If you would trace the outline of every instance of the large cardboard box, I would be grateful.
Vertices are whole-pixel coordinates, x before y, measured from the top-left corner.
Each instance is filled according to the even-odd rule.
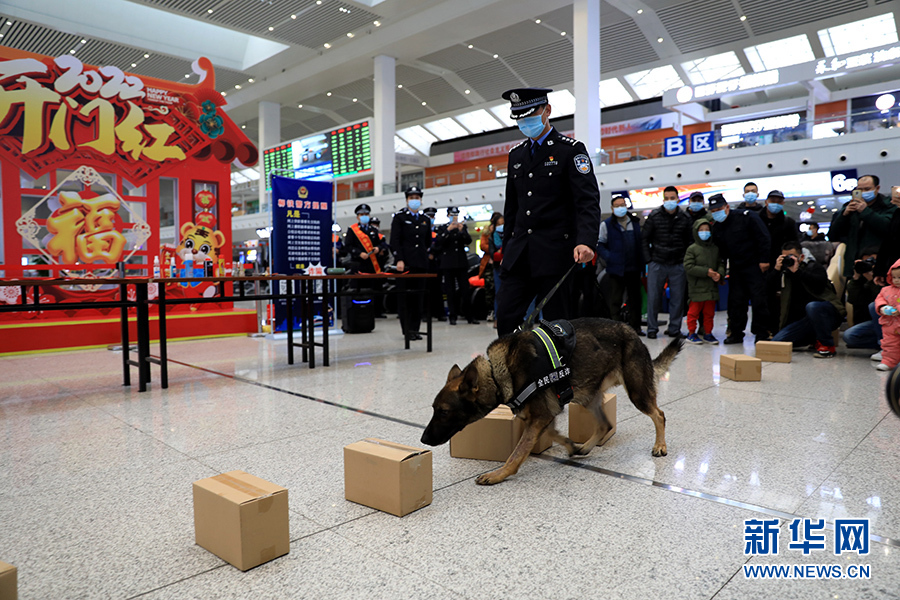
[[[568,438],[577,443],[585,443],[592,436],[596,426],[596,420],[591,411],[575,403],[569,403]],[[604,445],[616,432],[616,405],[617,399],[615,394],[605,393],[602,404],[602,410],[612,426],[611,430],[599,441],[598,445]]]
[[[480,420],[470,424],[450,439],[450,453],[452,457],[505,462],[509,458],[524,432],[525,426],[524,420],[517,418],[508,406],[502,404]],[[545,433],[536,441],[532,454],[540,454],[553,444],[549,434]]]
[[[238,470],[194,482],[193,487],[195,534],[196,543],[238,568],[244,571],[289,553],[288,490],[242,471]]]
[[[7,563],[0,561],[0,600],[17,600],[17,571],[16,567]]]
[[[793,344],[788,342],[761,341],[756,343],[756,358],[767,362],[792,363]]]
[[[734,354],[736,355],[720,355],[720,376],[736,381],[761,381],[761,373],[762,361],[758,358],[742,355]]]
[[[401,517],[428,505],[432,502],[433,481],[432,472],[432,451],[372,438],[367,438],[344,447],[345,499]]]

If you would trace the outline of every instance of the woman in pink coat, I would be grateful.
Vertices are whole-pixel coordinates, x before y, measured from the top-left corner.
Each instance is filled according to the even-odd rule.
[[[879,322],[883,330],[882,349],[882,361],[876,368],[883,371],[890,370],[900,362],[900,260],[896,260],[892,266],[886,278],[890,285],[883,288],[875,300],[875,310],[880,315]]]

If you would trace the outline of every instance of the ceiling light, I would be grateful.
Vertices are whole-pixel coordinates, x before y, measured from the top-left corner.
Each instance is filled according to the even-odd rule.
[[[213,13],[213,9],[208,9],[207,12],[208,14],[212,14]]]
[[[185,77],[185,78],[189,78],[190,76],[190,74],[186,74]]]
[[[298,108],[302,109],[303,108],[303,104],[298,104]]]
[[[143,56],[145,59],[150,57],[150,54],[144,54]]]
[[[560,34],[562,36],[566,36],[566,32],[565,31],[561,31]]]
[[[254,79],[253,78],[249,78],[248,81],[249,83],[253,83],[254,81]]]
[[[322,4],[322,0],[317,0],[316,3],[317,5],[321,5]]]
[[[746,21],[746,17],[747,16],[743,15],[740,17],[740,21]]]
[[[398,84],[398,89],[402,89],[403,87],[403,85],[402,84]]]
[[[86,44],[87,42],[87,40],[86,39],[82,39],[81,42],[81,44]]]
[[[241,86],[239,85],[235,85],[234,88],[240,90],[241,88]]]
[[[326,43],[323,44],[324,48],[328,49],[331,48],[331,44],[326,42]]]
[[[352,100],[355,104],[358,100],[357,98],[353,98]]]
[[[470,90],[468,89],[467,89],[463,92],[466,94],[470,94]]]
[[[137,66],[137,63],[131,63],[131,67],[133,68]]]
[[[0,38],[2,38],[4,34],[0,34]]]
[[[332,91],[331,93],[330,91],[326,93],[326,96],[331,97],[332,95]]]
[[[493,58],[496,59],[500,56],[497,54],[493,54]]]
[[[353,38],[354,36],[355,35],[351,32],[349,32],[346,34],[348,38]]]
[[[469,48],[467,49],[472,49],[475,47],[471,44],[470,43],[467,47]]]
[[[274,30],[274,28],[275,27],[272,26],[268,27],[268,31],[270,31],[270,32]]]
[[[75,54],[76,52],[75,48],[74,50],[73,48],[70,52],[70,54]]]
[[[292,14],[290,18],[295,20],[297,17],[297,15],[296,14]]]
[[[540,24],[541,23],[541,19],[536,19],[535,22],[536,24]]]
[[[895,103],[895,97],[891,94],[883,94],[876,99],[875,106],[881,111],[886,111],[893,107]]]
[[[662,37],[658,37],[660,38],[657,38],[657,42],[660,43],[664,42]]]
[[[379,27],[381,24],[381,22],[377,20],[372,23],[377,27]]]
[[[241,125],[241,129],[246,129],[246,125],[244,124],[245,125]]]
[[[639,15],[643,13],[643,9],[638,9],[637,11],[637,15],[638,13]]]
[[[226,92],[222,92],[221,94],[223,97],[227,96],[227,93]]]
[[[422,106],[426,106],[426,102],[424,101],[420,104],[422,104]]]

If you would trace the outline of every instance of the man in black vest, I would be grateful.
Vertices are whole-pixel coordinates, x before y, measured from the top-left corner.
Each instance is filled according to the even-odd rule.
[[[407,208],[402,209],[395,214],[392,221],[390,245],[395,255],[397,270],[402,273],[428,273],[428,254],[431,243],[431,222],[421,211],[422,190],[415,186],[411,186],[405,192],[407,203]],[[422,293],[417,294],[400,294],[398,300],[398,310],[403,334],[410,340],[419,340],[423,338],[418,331],[421,322],[422,302]],[[425,279],[402,280],[401,289],[420,291],[425,289]]]
[[[573,262],[586,263],[593,259],[599,232],[600,216],[598,185],[587,150],[582,143],[557,132],[549,123],[551,108],[546,95],[552,90],[540,88],[524,88],[506,91],[502,97],[511,102],[511,116],[528,139],[510,150],[504,208],[504,254],[500,272],[501,285],[498,297],[498,334],[502,336],[513,332],[522,323],[531,302],[542,300],[568,270]],[[570,318],[570,286],[564,283],[543,308],[543,317],[548,320]]]
[[[451,220],[448,224],[442,225],[437,228],[433,248],[434,253],[437,258],[442,277],[444,289],[447,299],[450,325],[456,325],[458,313],[466,314],[468,322],[474,324],[478,323],[470,314],[469,305],[470,287],[468,281],[468,264],[467,247],[473,242],[465,224],[459,221],[459,207],[449,207],[447,213]]]

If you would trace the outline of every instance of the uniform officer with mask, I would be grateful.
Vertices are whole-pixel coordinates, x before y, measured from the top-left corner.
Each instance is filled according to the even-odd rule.
[[[523,321],[530,302],[542,300],[568,270],[573,262],[586,263],[593,259],[599,232],[600,214],[598,185],[587,150],[581,142],[560,134],[549,123],[551,108],[547,95],[552,90],[540,88],[522,88],[507,91],[501,96],[511,103],[511,116],[527,139],[510,150],[505,196],[503,245],[504,253],[500,271],[501,285],[498,297],[498,334],[502,336],[513,332]],[[544,318],[550,320],[570,317],[570,286],[568,282],[559,288],[543,309]]]
[[[390,246],[395,254],[397,270],[402,273],[428,273],[429,251],[432,241],[431,220],[421,213],[422,190],[416,186],[411,186],[405,191],[407,207],[395,213],[392,221]],[[402,331],[408,340],[422,340],[418,330],[421,322],[422,302],[422,293],[416,294],[400,294],[398,301],[398,308]],[[418,279],[401,280],[402,289],[420,291],[425,290],[425,279]]]
[[[351,261],[352,269],[360,273],[382,273],[383,257],[385,253],[382,247],[382,239],[376,228],[371,224],[370,215],[371,210],[369,205],[361,204],[356,207],[355,212],[358,222],[347,229],[344,236],[344,247],[349,255]]]

